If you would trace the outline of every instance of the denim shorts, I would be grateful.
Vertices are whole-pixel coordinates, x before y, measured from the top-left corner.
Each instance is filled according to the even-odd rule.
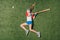
[[[32,24],[32,21],[28,21],[26,22],[28,25]]]

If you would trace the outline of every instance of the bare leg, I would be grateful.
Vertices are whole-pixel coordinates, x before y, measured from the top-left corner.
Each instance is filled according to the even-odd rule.
[[[38,32],[32,29],[32,24],[29,25],[29,30],[32,32],[36,33]]]
[[[24,27],[28,24],[24,23],[20,25],[21,28],[25,30],[26,34],[27,36],[29,32],[29,30],[28,30]]]
[[[38,31],[32,29],[32,24],[30,24],[29,27],[30,31],[36,33],[39,38],[40,36],[40,32],[36,32]]]
[[[24,27],[28,24],[24,23],[20,25],[21,28],[25,30],[28,30]]]

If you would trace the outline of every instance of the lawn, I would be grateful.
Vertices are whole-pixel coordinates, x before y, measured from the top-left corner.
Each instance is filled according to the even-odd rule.
[[[56,0],[0,0],[0,40],[60,40],[60,1]],[[31,32],[30,32],[28,36],[26,36],[24,30],[21,29],[20,26],[21,23],[26,22],[26,19],[25,14],[27,7],[28,9],[30,5],[34,3],[34,2],[38,2],[37,3],[34,10],[32,11],[34,12],[48,8],[52,8],[50,9],[52,10],[45,12],[39,14],[34,21],[34,29],[41,32],[41,38],[39,38],[35,35],[37,34],[35,34]],[[14,6],[14,8],[11,7]]]

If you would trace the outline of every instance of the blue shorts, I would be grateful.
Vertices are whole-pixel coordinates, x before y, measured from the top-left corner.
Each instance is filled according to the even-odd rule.
[[[26,22],[28,25],[32,24],[32,21],[28,21]]]

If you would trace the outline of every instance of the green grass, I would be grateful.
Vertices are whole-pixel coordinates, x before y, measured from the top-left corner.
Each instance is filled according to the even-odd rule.
[[[60,1],[56,0],[37,0],[39,1],[35,0],[0,0],[0,40],[60,40]],[[52,8],[51,9],[50,11],[39,14],[34,21],[34,29],[36,29],[36,30],[41,32],[41,38],[37,38],[39,37],[35,36],[37,35],[31,32],[30,33],[28,36],[26,36],[24,30],[21,29],[20,26],[21,23],[26,22],[26,20],[25,13],[27,8],[32,4],[34,3],[32,2],[37,2],[37,6],[36,4],[35,8],[33,12],[41,10],[48,8]],[[13,4],[15,8],[12,8]]]

